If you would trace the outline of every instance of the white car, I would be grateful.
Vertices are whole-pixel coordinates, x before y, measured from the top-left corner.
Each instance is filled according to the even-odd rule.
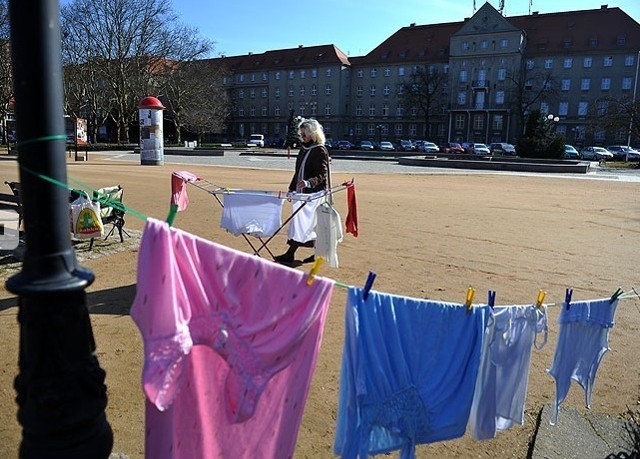
[[[613,159],[614,155],[603,147],[590,146],[583,148],[580,152],[582,159],[595,160],[597,161],[602,160],[608,160]]]
[[[381,141],[380,144],[380,150],[385,151],[395,151],[395,149],[393,145],[390,141]]]
[[[472,146],[472,150],[475,155],[489,155],[491,154],[490,150],[485,144],[479,143],[473,143]]]
[[[261,148],[264,147],[264,135],[260,134],[251,134],[248,143],[248,145],[256,146]]]

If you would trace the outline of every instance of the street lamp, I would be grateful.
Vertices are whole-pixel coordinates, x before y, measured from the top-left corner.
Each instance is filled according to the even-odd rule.
[[[560,119],[558,116],[554,116],[553,114],[548,114],[547,117],[547,121],[548,119],[550,123],[552,121],[557,123]]]

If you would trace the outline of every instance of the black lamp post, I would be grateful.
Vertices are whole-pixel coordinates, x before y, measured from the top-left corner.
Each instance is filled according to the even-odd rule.
[[[69,237],[69,191],[42,178],[47,177],[66,184],[65,135],[63,104],[59,0],[24,1],[9,0],[11,43],[21,188],[24,214],[26,245],[22,271],[6,282],[8,290],[18,295],[20,332],[19,373],[15,380],[18,408],[18,419],[24,429],[19,456],[26,458],[107,458],[111,452],[113,436],[105,414],[107,401],[104,371],[100,368],[95,352],[96,348],[86,305],[85,289],[94,279],[93,273],[79,266]]]

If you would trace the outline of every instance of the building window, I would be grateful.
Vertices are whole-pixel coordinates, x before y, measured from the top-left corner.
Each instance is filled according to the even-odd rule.
[[[385,96],[389,96],[390,94],[390,87],[388,84],[384,86],[383,93]]]
[[[498,105],[502,105],[504,104],[505,92],[503,91],[496,91],[496,104]]]
[[[496,130],[501,130],[503,127],[503,115],[501,115],[497,114],[493,116],[493,121],[492,128]]]
[[[590,88],[590,79],[588,78],[583,78],[581,81],[581,90],[588,91]]]
[[[445,74],[445,75],[449,73],[449,65],[447,64],[446,63],[443,67],[443,74]]]
[[[325,108],[325,115],[329,116],[330,114],[331,116],[331,105],[330,103],[326,103]]]
[[[566,78],[561,80],[561,90],[564,91],[569,91],[571,86],[571,79]]]
[[[602,116],[606,115],[608,108],[608,102],[606,101],[598,101],[597,106],[597,112],[598,116]]]
[[[306,77],[306,70],[300,70],[300,78],[303,79]]]
[[[626,55],[625,58],[624,65],[628,67],[634,65],[635,57],[634,55]]]
[[[288,96],[291,97],[293,97],[294,93],[294,89],[293,86],[289,86],[288,92]]]
[[[552,89],[552,84],[551,80],[548,79],[544,81],[543,85],[543,89],[547,91]]]
[[[481,114],[477,114],[473,116],[473,128],[477,130],[479,130],[484,128],[484,115]]]
[[[316,116],[317,112],[317,103],[312,103],[311,106],[311,114],[312,116]]]
[[[482,40],[481,43],[481,49],[488,49],[488,40]]]
[[[395,134],[398,138],[399,137],[403,136],[403,125],[401,124],[395,124],[394,128]]]
[[[280,88],[275,88],[275,97],[278,98],[280,97]]]
[[[500,43],[500,47],[503,48],[507,48],[508,46],[508,39],[501,39]]]
[[[611,78],[602,78],[601,85],[601,89],[604,90],[610,90],[611,82]]]
[[[632,87],[632,78],[630,77],[624,77],[622,81],[622,89],[625,90],[630,90]]]
[[[325,95],[331,95],[331,89],[332,91],[331,84],[326,84],[325,89]]]
[[[384,103],[382,109],[382,116],[388,116],[389,114],[389,108],[387,103]]]
[[[268,74],[265,72],[263,72],[262,75],[262,81],[267,81],[268,79]]]
[[[565,58],[564,61],[564,65],[563,63],[564,68],[572,68],[573,62],[573,58]]]
[[[240,116],[244,116],[244,107],[240,107],[238,110],[239,117]]]
[[[356,104],[356,116],[362,116],[363,112],[362,107],[363,106],[358,104],[357,106]]]
[[[396,108],[396,116],[401,117],[403,116],[404,112],[404,108],[403,106],[399,104]]]
[[[613,64],[613,57],[611,56],[607,56],[603,58],[603,66],[606,67],[611,67]]]
[[[240,74],[238,77],[240,83],[244,82],[244,74]]]
[[[418,111],[417,107],[413,106],[411,109],[411,116],[415,117],[416,116],[417,116]]]
[[[375,85],[371,85],[370,88],[370,96],[375,96],[376,94],[376,87]]]
[[[266,106],[263,106],[261,109],[261,116],[266,117],[268,115],[268,111]]]
[[[591,37],[589,40],[589,46],[594,48],[598,46],[598,39],[595,37]]]
[[[305,96],[305,86],[303,85],[301,85],[299,89],[299,95],[303,97]]]
[[[375,116],[376,109],[375,104],[370,104],[369,111],[369,116]]]
[[[391,69],[387,68],[384,71],[384,76],[386,77],[390,77],[391,75]]]
[[[405,68],[403,67],[399,67],[398,70],[398,76],[404,76],[405,74]]]
[[[561,116],[567,116],[568,112],[569,103],[567,102],[560,102],[559,105],[559,109],[558,114]]]
[[[277,118],[278,117],[280,116],[280,106],[278,105],[276,105],[274,109],[274,114]]]
[[[617,42],[616,40],[617,45],[625,45],[627,40],[625,35],[619,35],[617,38]]]
[[[362,127],[361,123],[356,123],[355,126],[355,130],[356,136],[360,137],[362,134]]]
[[[266,88],[264,88],[261,90],[261,94],[262,98],[267,98],[268,92]]]
[[[590,57],[585,57],[583,60],[583,67],[586,68],[591,68],[592,66],[593,59]]]
[[[276,73],[275,71],[275,78],[276,80],[280,80],[281,78],[281,72],[277,71]]]
[[[359,78],[363,78],[363,73],[364,73],[362,69],[359,69],[357,72],[357,77]]]
[[[500,68],[498,71],[498,79],[499,81],[503,81],[507,78],[506,77],[507,72],[505,68]]]
[[[457,95],[457,101],[458,105],[465,105],[466,103],[466,93],[464,92],[459,92]]]
[[[594,137],[597,142],[603,142],[605,139],[605,131],[601,130],[595,132]]]
[[[289,79],[294,79],[295,75],[295,71],[294,70],[290,70],[289,73]]]
[[[531,79],[527,79],[525,82],[525,86],[524,86],[526,90],[531,90],[533,85],[532,81]]]
[[[250,91],[250,98],[254,99],[256,95],[255,92],[255,88],[251,88]]]
[[[255,74],[252,74],[251,77],[251,82],[255,82]]]
[[[526,64],[526,68],[529,70],[531,70],[533,69],[535,65],[535,61],[530,59],[531,60],[527,60]]]
[[[543,114],[548,114],[549,112],[549,103],[545,102],[541,102],[540,105],[540,112]]]
[[[374,136],[375,134],[375,124],[368,124],[367,127],[367,132],[368,136]]]
[[[374,78],[377,76],[377,68],[376,70],[375,68],[370,70],[370,75],[373,79]]]
[[[404,86],[401,84],[400,83],[397,87],[397,95],[401,96],[402,95],[404,94]]]
[[[463,129],[465,124],[465,120],[464,115],[460,114],[456,114],[458,115],[455,115],[455,129]]]
[[[311,88],[311,95],[313,96],[317,96],[317,87],[314,83]]]
[[[467,70],[461,70],[459,76],[460,82],[467,82],[468,78],[468,74]]]
[[[545,59],[545,63],[544,65],[545,69],[552,69],[553,67],[553,59]]]
[[[465,41],[464,40],[461,44],[461,49],[464,51],[468,51],[470,48],[469,42]]]
[[[329,68],[327,70],[326,68],[325,76],[327,77],[331,77],[332,72],[331,70],[333,69]]]
[[[357,97],[362,97],[363,95],[363,88],[362,86],[358,86],[356,92]]]
[[[311,77],[313,78],[317,78],[317,69],[312,69],[311,72]]]
[[[255,106],[251,106],[250,109],[250,116],[255,116]]]
[[[244,90],[242,89],[240,89],[238,93],[238,95],[239,99],[243,99],[244,97]]]
[[[411,123],[410,125],[409,123],[409,134],[411,137],[415,137],[417,134],[417,126],[415,123]]]
[[[584,102],[579,102],[578,109],[578,116],[583,116],[581,117],[587,116],[588,108],[588,102],[586,102],[582,101]]]

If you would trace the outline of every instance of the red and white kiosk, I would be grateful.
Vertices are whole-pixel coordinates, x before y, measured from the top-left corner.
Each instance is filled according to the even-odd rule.
[[[148,96],[142,99],[139,104],[140,142],[140,159],[141,165],[164,165],[163,117],[162,110],[165,108],[157,97]]]

